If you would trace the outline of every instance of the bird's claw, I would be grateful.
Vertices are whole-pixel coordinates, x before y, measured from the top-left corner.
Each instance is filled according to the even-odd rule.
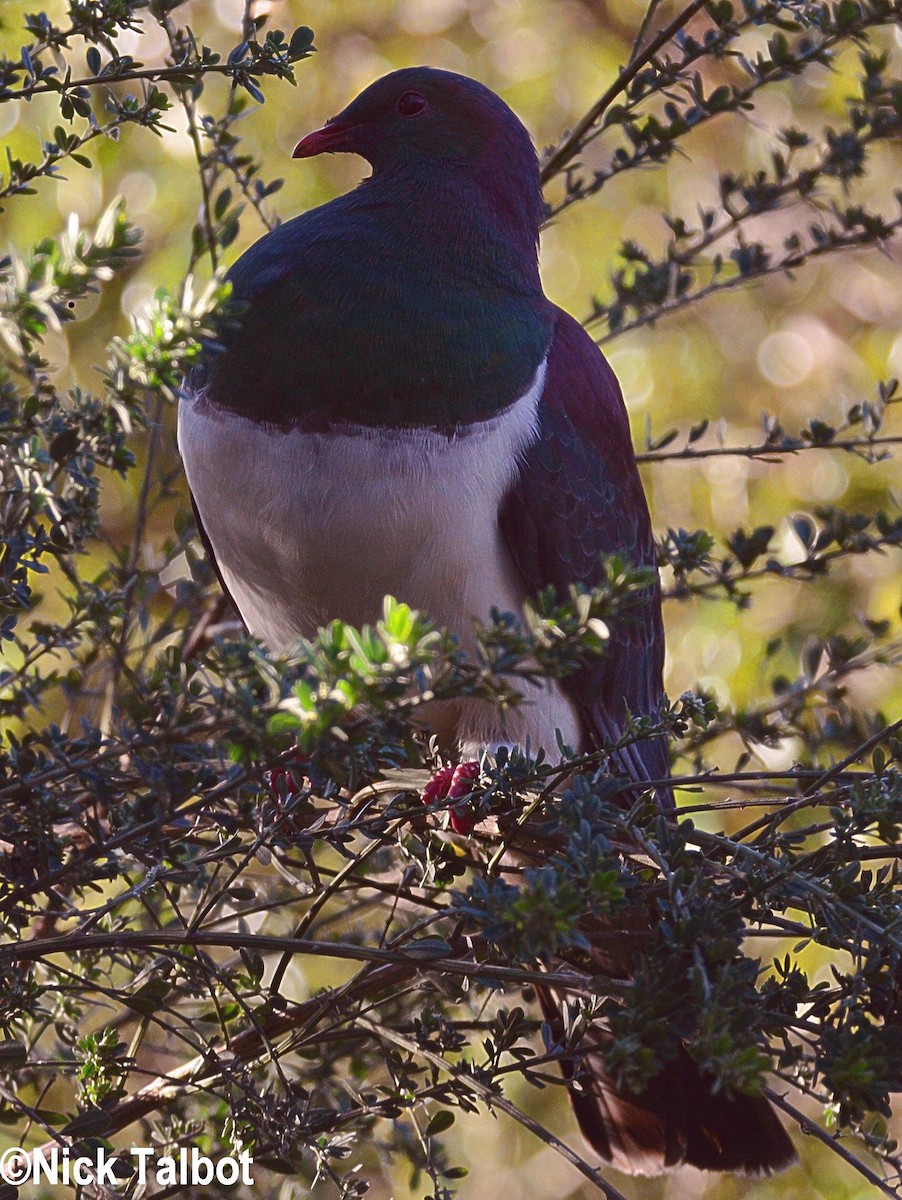
[[[293,813],[288,810],[307,784],[308,778],[303,769],[309,759],[308,755],[293,749],[281,755],[276,765],[263,775],[270,791],[272,804],[280,832],[285,836],[300,833],[307,823],[309,814]]]
[[[424,804],[434,805],[443,800],[452,802],[449,812],[451,828],[457,833],[466,835],[472,832],[476,822],[476,814],[474,804],[469,799],[480,773],[480,764],[474,760],[453,766],[448,766],[441,768],[423,790],[421,798]]]

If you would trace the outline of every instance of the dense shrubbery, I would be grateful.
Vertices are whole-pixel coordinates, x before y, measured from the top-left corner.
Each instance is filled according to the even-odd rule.
[[[665,714],[681,808],[665,818],[649,800],[627,804],[602,752],[562,768],[514,756],[484,763],[471,837],[451,833],[447,811],[423,809],[418,793],[437,760],[416,721],[424,696],[486,695],[516,704],[518,682],[536,668],[563,672],[604,647],[605,620],[643,586],[643,574],[613,559],[605,586],[565,608],[544,596],[521,624],[502,614],[482,633],[480,659],[470,662],[427,618],[391,601],[372,630],[333,625],[288,660],[276,660],[240,634],[182,510],[159,562],[145,555],[145,532],[183,486],[161,459],[165,410],[228,298],[218,276],[157,297],[88,385],[61,389],[46,342],[141,252],[141,235],[118,203],[89,232],[77,222],[0,263],[0,633],[5,649],[0,681],[0,1117],[13,1145],[103,1138],[113,1147],[144,1141],[250,1148],[262,1169],[331,1182],[336,1195],[362,1195],[379,1153],[411,1160],[416,1186],[447,1197],[463,1173],[442,1144],[456,1111],[502,1111],[546,1140],[610,1198],[618,1189],[509,1098],[514,1078],[561,1091],[555,1060],[584,1050],[592,1016],[605,1019],[614,1037],[608,1065],[629,1086],[645,1083],[683,1042],[726,1091],[768,1092],[784,1111],[887,1195],[902,1195],[889,1103],[902,1077],[902,1018],[898,842],[902,816],[902,723],[884,708],[900,690],[879,675],[902,658],[900,621],[856,615],[843,570],[853,557],[898,554],[902,524],[884,475],[860,489],[869,501],[791,514],[794,552],[777,543],[774,516],[720,538],[705,529],[658,530],[670,600],[730,603],[744,613],[773,579],[834,595],[835,625],[791,656],[775,638],[757,700],[735,707],[701,691],[682,694]],[[877,142],[899,139],[902,89],[885,30],[902,15],[898,2],[689,4],[659,32],[652,3],[627,67],[596,107],[544,157],[550,216],[591,199],[615,175],[666,161],[701,123],[754,107],[768,90],[853,48],[860,54],[860,90],[823,136],[785,126],[764,170],[720,175],[718,206],[700,208],[695,226],[674,215],[662,253],[624,243],[607,298],[587,318],[603,341],[723,290],[804,268],[810,259],[889,244],[902,222],[898,204],[858,196]],[[73,163],[91,166],[92,143],[144,126],[165,138],[174,113],[183,112],[197,156],[200,202],[190,268],[217,267],[249,205],[273,225],[268,184],[236,133],[246,102],[312,52],[312,33],[266,31],[248,6],[241,44],[213,50],[179,24],[179,4],[71,3],[66,24],[33,14],[0,63],[0,107],[52,95],[62,121],[28,162],[10,155],[0,185],[3,202],[23,206]],[[758,441],[717,440],[707,422],[647,438],[644,462],[737,457],[776,464],[804,454],[845,454],[878,465],[900,441],[896,385],[889,380],[835,417],[792,428],[767,415]],[[587,913],[613,923],[635,903],[652,905],[659,918],[631,980],[593,976],[581,957]],[[101,506],[116,477],[139,477],[132,535],[125,545],[107,539]],[[529,1004],[541,960],[569,997],[564,1038],[555,1040]],[[166,63],[116,55],[118,34],[160,25],[169,41]],[[224,74],[231,82],[223,115],[204,112],[204,80]],[[612,143],[607,167],[591,172],[579,160],[597,137]],[[860,672],[875,676],[871,705],[848,691]],[[770,770],[750,757],[769,748],[789,752]],[[626,737],[645,738],[659,729],[638,721]],[[720,748],[745,747],[729,772]]]

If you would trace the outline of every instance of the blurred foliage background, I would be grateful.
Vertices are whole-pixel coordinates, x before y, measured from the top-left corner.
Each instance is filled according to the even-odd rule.
[[[554,144],[609,84],[627,57],[645,2],[408,0],[404,4],[351,2],[261,5],[274,26],[290,29],[303,22],[315,30],[318,53],[303,65],[296,89],[279,88],[270,105],[251,106],[237,126],[244,152],[264,164],[264,176],[286,181],[265,207],[284,219],[355,185],[368,168],[350,155],[292,163],[292,146],[381,73],[420,62],[473,75],[498,91],[524,120],[540,149]],[[850,405],[872,398],[878,381],[902,373],[902,310],[898,250],[889,247],[813,261],[791,277],[777,276],[699,303],[654,325],[623,333],[605,347],[623,388],[638,446],[676,426],[684,430],[703,419],[728,423],[730,444],[761,442],[762,413],[775,414],[789,432],[804,428],[813,417],[837,425]],[[630,172],[549,222],[540,244],[543,276],[548,296],[582,320],[592,313],[592,298],[609,302],[617,252],[626,239],[660,253],[669,234],[662,212],[694,220],[699,205],[716,203],[718,174],[766,169],[778,129],[792,123],[816,135],[842,119],[859,75],[858,50],[849,44],[829,69],[816,66],[759,94],[753,114],[727,114],[692,133],[661,168]],[[193,146],[180,111],[167,118],[176,132],[163,136],[132,128],[117,142],[102,137],[92,145],[93,171],[68,163],[63,180],[39,182],[37,203],[12,202],[0,219],[3,237],[24,247],[64,228],[70,212],[89,225],[120,194],[143,233],[142,255],[79,311],[77,322],[51,335],[46,349],[60,387],[89,383],[107,344],[162,286],[176,291],[191,259],[191,235],[200,203]],[[672,696],[697,682],[736,704],[749,703],[772,664],[765,657],[770,639],[787,634],[779,662],[790,673],[808,637],[843,629],[850,613],[892,620],[900,607],[898,560],[892,554],[849,561],[829,588],[806,589],[803,605],[795,583],[775,581],[759,591],[754,608],[740,615],[727,605],[690,602],[668,607],[668,690]],[[831,504],[868,507],[899,479],[896,460],[865,468],[852,455],[829,453],[793,456],[778,465],[727,457],[646,468],[644,478],[657,528],[707,528],[724,536],[739,525],[772,523],[787,562],[802,555],[788,515]],[[13,155],[28,156],[55,121],[53,97],[0,107],[0,132]],[[242,1],[182,5],[177,15],[211,45],[228,46],[241,35]],[[900,175],[899,142],[876,146],[862,192],[878,211],[893,212]],[[112,539],[128,539],[140,475],[105,491],[104,524]],[[118,48],[150,65],[169,51],[163,31],[150,23],[118,38]],[[884,697],[891,712],[902,700],[898,678],[879,669],[849,681],[869,703]],[[753,235],[775,244],[799,222],[798,211],[762,216]],[[250,210],[224,256],[228,263],[266,230]],[[141,552],[151,559],[171,534],[172,510],[158,513]],[[206,81],[203,111],[222,112],[229,84],[216,78]],[[1,20],[11,36],[30,5],[6,0]],[[581,157],[590,170],[611,157],[603,138]],[[746,34],[742,50],[753,56],[773,31]],[[175,467],[174,413],[170,408],[165,453]],[[728,67],[705,65],[712,87]],[[898,31],[883,38],[892,48]]]
[[[679,150],[658,165],[612,175],[597,193],[578,200],[560,176],[548,184],[551,215],[540,244],[543,276],[549,297],[589,324],[621,378],[656,530],[706,530],[722,541],[741,528],[774,527],[769,552],[787,569],[757,581],[752,605],[690,593],[667,602],[667,688],[671,697],[698,686],[739,712],[770,703],[784,682],[823,670],[826,639],[888,622],[899,635],[900,571],[899,551],[844,555],[808,587],[790,569],[805,560],[826,506],[898,516],[899,459],[877,461],[829,446],[795,454],[678,456],[694,426],[709,421],[694,447],[760,446],[767,436],[766,414],[803,441],[819,440],[814,421],[839,429],[853,406],[874,400],[880,381],[902,374],[902,279],[895,241],[820,256],[790,272],[767,274],[619,331],[604,318],[619,295],[616,272],[632,269],[621,252],[625,242],[640,245],[651,259],[665,254],[676,217],[695,225],[700,207],[720,205],[720,177],[770,171],[780,129],[791,125],[816,137],[846,121],[848,98],[860,92],[860,46],[851,38],[828,67],[816,64],[760,91],[750,112],[727,112],[680,137]],[[231,128],[267,182],[282,177],[285,185],[235,215],[216,252],[226,264],[266,231],[266,221],[294,215],[352,187],[367,168],[347,155],[292,163],[291,148],[375,78],[396,67],[424,63],[473,75],[500,93],[528,125],[540,150],[554,146],[606,89],[626,61],[648,5],[643,0],[261,0],[253,8],[273,28],[312,27],[317,53],[296,66],[297,87],[266,80],[266,104],[250,101]],[[161,287],[175,294],[190,269],[198,292],[211,274],[211,258],[191,231],[204,222],[195,147],[181,105],[163,116],[166,133],[126,125],[117,138],[99,136],[86,148],[93,170],[67,160],[57,178],[38,178],[33,196],[11,195],[0,217],[0,242],[26,248],[63,232],[72,213],[91,227],[118,195],[142,233],[140,253],[73,310],[75,320],[47,331],[43,347],[56,388],[97,387],[97,365]],[[453,1161],[470,1165],[462,1198],[588,1196],[596,1192],[549,1149],[509,1122],[462,1114],[446,1139]],[[801,1139],[801,1166],[774,1180],[717,1179],[689,1171],[654,1181],[617,1180],[629,1200],[843,1199],[876,1195],[876,1190],[812,1139]],[[141,568],[171,587],[189,568],[171,549],[189,506],[175,446],[175,409],[160,406],[155,469],[169,481],[135,546]],[[828,180],[836,198],[853,182],[856,200],[891,221],[897,218],[902,149],[895,136],[870,147],[866,175]],[[0,103],[0,134],[13,159],[31,160],[59,118],[57,97],[37,94],[28,102]],[[99,569],[109,546],[132,544],[144,471],[104,482],[101,539],[87,553]],[[895,719],[902,710],[902,683],[897,667],[876,664],[842,677],[844,705]],[[708,761],[730,771],[739,759],[771,770],[788,769],[801,753],[795,736],[759,740],[737,727],[712,748]],[[244,35],[242,0],[181,4],[172,18],[225,55]],[[172,48],[159,21],[136,7],[134,30],[120,31],[115,48],[150,66],[168,61]],[[811,223],[811,211],[799,201],[744,221],[745,236],[778,253],[788,234]],[[575,1134],[566,1106],[513,1082],[513,1097],[560,1135]],[[409,1164],[373,1157],[366,1168],[374,1196],[406,1196]],[[17,53],[30,3],[3,0],[0,35],[7,53]],[[221,114],[228,104],[230,81],[211,75],[196,100],[197,114]],[[578,155],[584,180],[613,163],[611,140],[601,136]],[[902,33],[890,24],[874,31],[873,47],[890,55],[886,76],[898,78]],[[334,978],[317,962],[291,971],[299,996]],[[707,92],[736,77],[735,63],[720,59],[700,66]],[[60,620],[67,608],[53,576],[44,585],[43,620]],[[741,48],[750,60],[764,51],[775,29],[750,27]],[[710,829],[737,829],[749,819],[742,811],[700,815]],[[830,979],[830,957],[811,946],[803,957],[813,979]],[[306,1195],[307,1184],[272,1180],[259,1194]],[[681,6],[653,4],[653,28],[662,28]],[[893,409],[881,431],[888,447],[902,432]],[[139,432],[130,443],[143,463],[147,435]],[[216,220],[242,202],[234,187]],[[50,18],[65,23],[65,5],[47,5]],[[77,73],[80,48],[68,55]]]

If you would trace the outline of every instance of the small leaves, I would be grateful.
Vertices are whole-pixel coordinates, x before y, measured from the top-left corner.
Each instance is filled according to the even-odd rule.
[[[147,313],[132,318],[132,333],[126,338],[116,338],[111,345],[107,376],[111,391],[126,404],[135,404],[139,389],[154,389],[174,401],[186,374],[199,359],[203,340],[216,337],[216,318],[227,319],[230,286],[217,277],[196,295],[192,278],[186,278],[180,297],[173,297],[160,290]]]
[[[893,1174],[899,1166],[885,1116],[901,1074],[898,844],[902,829],[902,732],[887,699],[902,659],[893,571],[902,536],[886,463],[899,442],[897,382],[866,391],[821,362],[780,411],[755,415],[678,340],[642,343],[651,371],[678,375],[684,418],[654,394],[645,448],[650,496],[677,514],[659,536],[665,595],[684,602],[667,643],[682,694],[650,715],[625,714],[601,746],[528,754],[501,744],[480,757],[465,800],[422,804],[423,789],[456,748],[433,737],[434,712],[516,707],[542,687],[577,695],[657,584],[656,570],[611,555],[596,587],[534,595],[522,613],[491,612],[471,636],[471,651],[408,603],[389,599],[364,628],[337,620],[281,658],[252,641],[222,595],[186,503],[168,408],[235,311],[223,280],[177,283],[127,319],[90,387],[70,385],[56,353],[66,333],[78,372],[88,312],[120,312],[119,284],[141,247],[121,205],[92,227],[51,225],[0,264],[0,927],[0,1065],[7,1079],[0,1123],[120,1143],[137,1103],[160,1147],[200,1147],[214,1157],[251,1150],[255,1163],[350,1198],[364,1195],[373,1145],[443,1200],[466,1173],[442,1143],[458,1113],[511,1112],[519,1078],[565,1104],[559,1060],[572,1061],[579,1091],[586,1054],[602,1036],[608,1072],[632,1088],[651,1084],[676,1055],[691,1057],[724,1095],[759,1095],[768,1070],[832,1116],[849,1167],[857,1135]],[[593,315],[618,334],[773,274],[784,287],[818,257],[884,247],[900,228],[898,197],[868,200],[867,180],[901,129],[898,75],[874,34],[898,20],[896,1],[716,0],[642,63],[577,143],[563,168],[557,213],[630,170],[670,163],[708,123],[735,150],[736,121],[782,87],[772,137],[754,123],[755,168],[724,157],[698,207],[666,214],[646,245],[650,193],[639,188],[631,237],[602,251],[614,274]],[[0,181],[0,199],[19,206],[35,191],[44,205],[56,181],[187,125],[196,157],[194,259],[231,260],[256,231],[275,228],[278,190],[244,140],[259,104],[314,51],[311,30],[269,31],[264,13],[248,11],[240,33],[214,47],[179,23],[188,9],[101,1],[68,6],[65,27],[36,12],[0,65],[0,103],[19,105],[20,123]],[[675,811],[614,770],[649,739],[668,737],[673,756]],[[833,67],[826,129],[798,110],[797,98]],[[842,335],[843,349],[865,371],[888,339]],[[163,30],[169,51],[137,58],[147,30]],[[47,118],[37,138],[21,120],[33,95]],[[847,490],[832,486],[835,463],[849,469]],[[535,990],[560,991],[540,1013]]]
[[[759,170],[745,177],[726,172],[719,178],[723,214],[715,225],[713,210],[702,210],[695,230],[681,217],[663,214],[673,234],[665,254],[656,256],[630,241],[618,250],[628,267],[611,273],[611,300],[595,303],[589,321],[606,321],[607,340],[717,292],[765,276],[793,270],[812,258],[866,244],[882,245],[902,227],[902,214],[891,217],[844,201],[850,184],[865,173],[868,155],[876,142],[898,138],[902,128],[902,93],[898,84],[883,81],[886,58],[863,51],[861,95],[848,98],[848,126],[825,129],[820,139],[788,126],[778,136],[789,152],[773,151],[770,171]],[[565,199],[548,210],[551,217],[600,190],[617,173],[666,160],[693,128],[716,116],[749,108],[760,90],[816,64],[828,65],[848,35],[864,41],[869,30],[893,20],[893,5],[883,2],[864,6],[824,6],[816,23],[819,33],[813,38],[802,5],[769,5],[760,11],[747,7],[744,20],[724,19],[725,9],[705,6],[717,27],[702,41],[683,35],[677,57],[661,56],[639,73],[627,89],[628,101],[607,109],[600,125],[589,130],[573,154],[597,136],[620,133],[622,143],[610,154],[611,166],[586,179],[577,168],[567,166]],[[785,234],[781,255],[767,241],[750,238],[745,231],[752,218],[797,203],[799,198],[831,213],[831,219]],[[700,74],[690,69],[703,55],[728,55],[741,63],[746,82],[718,86],[706,97]],[[730,48],[748,27],[770,20],[781,26],[753,62]],[[828,180],[839,180],[844,198],[826,202]],[[643,111],[643,106],[664,98],[660,111]],[[711,247],[725,243],[712,257]]]
[[[95,1111],[123,1094],[122,1079],[129,1066],[126,1056],[127,1047],[121,1042],[115,1029],[107,1027],[98,1034],[88,1034],[78,1042],[77,1053],[79,1063],[78,1076],[82,1100],[91,1108],[82,1113],[64,1129],[65,1133],[77,1136],[92,1136],[106,1133],[112,1125],[106,1112]]]
[[[140,232],[128,222],[122,202],[116,201],[103,214],[93,235],[79,228],[78,218],[71,214],[66,232],[57,239],[46,239],[37,245],[27,260],[12,256],[0,270],[0,335],[24,368],[29,361],[36,367],[35,349],[49,330],[73,319],[72,303],[95,291],[136,256]]]
[[[766,553],[775,529],[771,526],[761,526],[747,534],[744,530],[738,529],[728,538],[728,545],[733,553],[744,568],[748,568],[762,555]]]

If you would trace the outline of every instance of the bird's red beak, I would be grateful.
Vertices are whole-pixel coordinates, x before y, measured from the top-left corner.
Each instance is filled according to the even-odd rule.
[[[305,136],[295,147],[292,155],[294,159],[314,156],[324,153],[332,153],[352,150],[349,137],[356,126],[337,120],[333,120],[320,129],[314,131]]]

